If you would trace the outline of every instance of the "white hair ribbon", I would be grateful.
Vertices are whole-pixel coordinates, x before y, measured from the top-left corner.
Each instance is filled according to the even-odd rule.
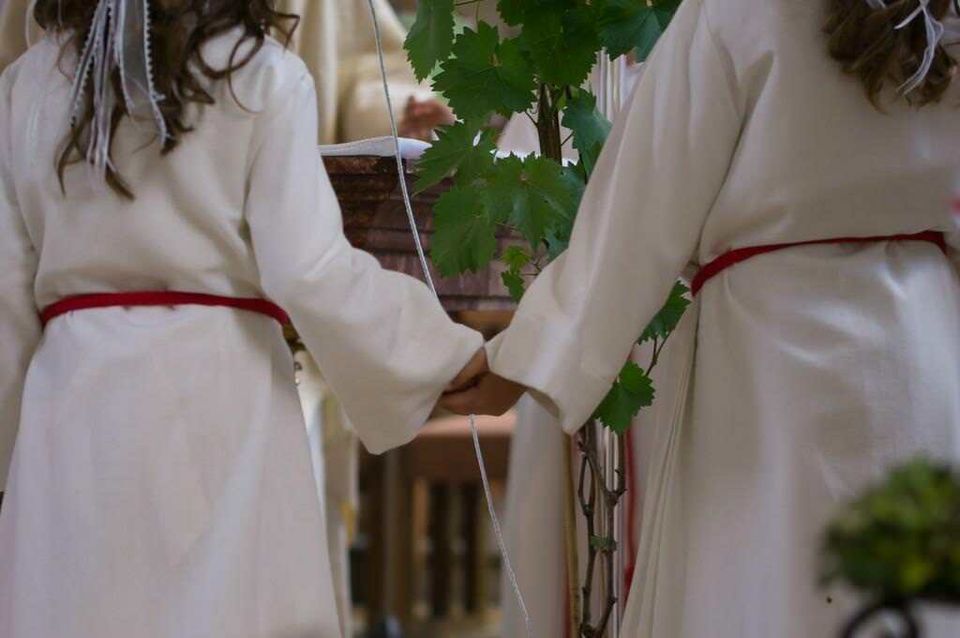
[[[76,126],[87,99],[87,88],[92,80],[92,116],[86,157],[102,177],[111,168],[109,156],[111,145],[113,114],[118,98],[110,81],[114,71],[119,71],[121,91],[127,113],[134,123],[150,122],[161,142],[169,140],[170,134],[158,104],[164,99],[155,89],[150,46],[149,0],[99,0],[92,21],[88,37],[78,59],[70,100],[70,126]]]
[[[922,61],[916,72],[899,87],[899,91],[903,94],[909,94],[923,84],[932,67],[936,57],[937,50],[940,45],[945,33],[945,26],[934,17],[929,8],[930,0],[917,0],[918,7],[894,28],[901,31],[919,18],[923,17],[926,34],[927,46]],[[878,10],[887,8],[886,0],[865,0],[872,9]]]

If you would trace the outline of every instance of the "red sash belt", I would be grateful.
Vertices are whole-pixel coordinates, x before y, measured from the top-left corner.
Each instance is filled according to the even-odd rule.
[[[764,245],[731,250],[702,267],[692,281],[691,292],[695,296],[707,282],[728,268],[759,255],[796,247],[817,245],[840,244],[861,244],[892,241],[921,241],[935,244],[946,253],[946,242],[944,233],[936,231],[925,231],[920,233],[867,237],[847,237],[799,242]]]
[[[283,325],[290,324],[290,319],[284,310],[268,300],[256,298],[240,298],[198,293],[171,291],[140,291],[136,292],[103,293],[82,295],[65,298],[48,306],[41,311],[40,318],[44,326],[55,318],[70,312],[89,309],[116,307],[153,307],[191,305],[232,308],[261,314],[272,318]]]

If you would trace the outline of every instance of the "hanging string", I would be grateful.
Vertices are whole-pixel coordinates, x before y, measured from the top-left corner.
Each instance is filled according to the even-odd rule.
[[[431,274],[420,236],[412,203],[408,188],[398,128],[394,111],[387,73],[379,20],[374,0],[368,0],[373,22],[379,62],[385,98],[390,121],[399,179],[408,221],[426,282],[435,296],[440,299]],[[487,507],[503,564],[522,614],[528,638],[533,637],[531,620],[515,573],[506,546],[499,519],[494,508],[492,492],[481,447],[475,415],[470,415],[469,422],[476,456],[479,467]]]

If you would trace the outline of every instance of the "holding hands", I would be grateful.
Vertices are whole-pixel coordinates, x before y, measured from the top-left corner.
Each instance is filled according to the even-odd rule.
[[[497,375],[490,371],[485,349],[481,349],[448,387],[439,405],[453,413],[463,415],[471,414],[501,416],[515,405],[526,391],[526,387]]]

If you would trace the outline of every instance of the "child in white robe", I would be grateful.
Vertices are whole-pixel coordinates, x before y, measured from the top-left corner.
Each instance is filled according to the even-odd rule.
[[[8,477],[0,524],[0,636],[7,638],[225,638],[333,638],[339,636],[325,537],[294,380],[294,364],[277,321],[252,311],[196,305],[86,308],[58,316],[43,326],[37,311],[77,295],[185,291],[235,299],[268,299],[282,306],[317,359],[368,449],[377,453],[411,440],[444,390],[483,345],[479,334],[453,323],[422,282],[381,269],[374,258],[351,247],[343,236],[339,208],[317,152],[317,99],[312,79],[302,61],[271,39],[227,81],[204,80],[215,104],[190,106],[190,125],[173,151],[161,157],[153,131],[124,117],[113,138],[113,164],[134,192],[129,200],[100,182],[86,161],[66,168],[62,190],[55,165],[69,127],[71,50],[61,59],[61,38],[49,34],[0,76],[0,476]],[[242,31],[234,28],[206,42],[202,55],[213,68],[224,68]]]
[[[823,529],[841,504],[902,460],[920,454],[960,464],[960,246],[949,201],[960,162],[960,86],[955,79],[938,101],[914,106],[891,90],[909,78],[883,75],[882,111],[871,104],[862,84],[828,56],[827,5],[850,12],[848,27],[880,18],[876,36],[933,46],[937,57],[928,79],[949,83],[954,69],[943,55],[960,53],[949,41],[926,43],[927,17],[955,26],[960,18],[942,2],[925,14],[919,1],[685,0],[652,57],[628,106],[616,124],[584,197],[569,249],[546,269],[525,295],[511,327],[487,347],[493,373],[470,392],[449,398],[447,405],[462,412],[500,413],[528,387],[567,432],[579,430],[609,389],[640,334],[689,263],[702,268],[733,250],[807,241],[828,243],[783,248],[736,263],[707,279],[669,348],[682,363],[672,383],[659,386],[656,405],[640,419],[650,443],[639,554],[621,635],[633,638],[824,638],[835,635],[858,603],[851,595],[818,589],[818,555]],[[928,637],[960,637],[960,618],[930,619]],[[906,60],[912,74],[923,50]]]

